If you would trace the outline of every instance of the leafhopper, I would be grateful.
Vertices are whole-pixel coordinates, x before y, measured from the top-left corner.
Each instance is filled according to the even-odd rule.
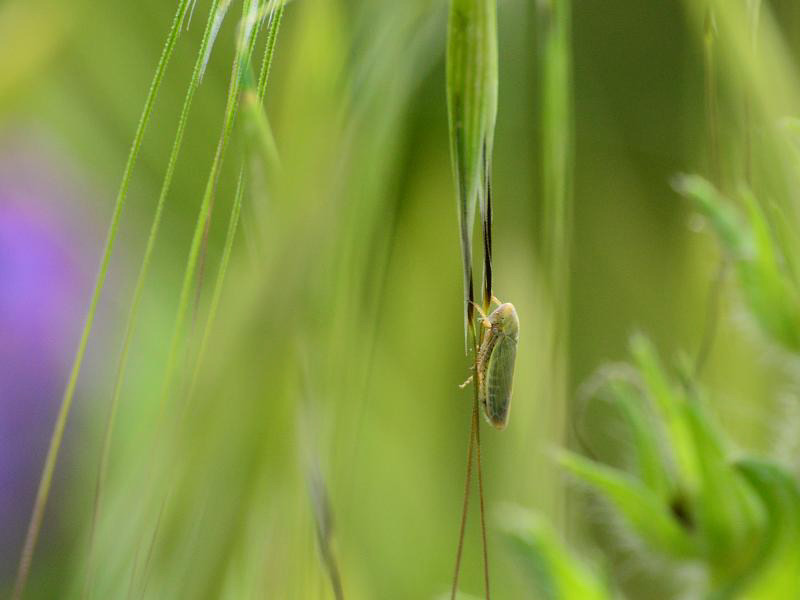
[[[501,302],[493,297],[491,302],[500,305],[487,316],[476,306],[481,316],[480,322],[484,330],[478,352],[476,371],[479,402],[483,408],[486,419],[491,425],[500,430],[504,429],[508,423],[517,346],[519,335],[519,320],[513,304]]]

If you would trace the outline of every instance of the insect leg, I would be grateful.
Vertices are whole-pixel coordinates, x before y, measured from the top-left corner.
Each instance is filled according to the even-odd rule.
[[[488,329],[492,328],[487,316],[482,309],[476,302],[471,302],[479,314],[481,319],[481,324],[484,328]]]

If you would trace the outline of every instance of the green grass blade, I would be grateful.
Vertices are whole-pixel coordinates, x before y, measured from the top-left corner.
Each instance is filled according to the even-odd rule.
[[[216,318],[227,271],[239,222],[245,189],[244,168],[241,168],[239,177],[218,273],[206,322],[202,336],[187,398],[191,398],[196,387],[213,325]],[[267,41],[260,71],[258,86],[253,101],[243,98],[246,104],[245,117],[249,122],[259,118],[266,122],[262,104],[266,93],[269,71],[284,8],[282,1],[270,15]],[[269,157],[275,165],[278,161],[277,152],[270,132]],[[245,95],[250,94],[254,90],[246,90]]]
[[[270,14],[268,28],[268,36],[260,70],[257,94],[259,104],[264,100],[277,38],[283,15],[285,6],[284,0],[272,0],[270,8]]]
[[[468,325],[472,320],[473,308],[470,302],[474,299],[472,265],[472,237],[476,205],[484,175],[484,149],[490,162],[497,108],[497,85],[498,78],[496,0],[451,0],[448,27],[447,60],[447,96],[452,164],[456,182],[463,268],[465,313],[465,343]]]
[[[240,171],[234,200],[217,277],[206,322],[199,347],[191,382],[187,396],[187,400],[193,397],[199,377],[213,324],[215,321],[218,310],[227,271],[239,222],[245,186],[243,167]]]
[[[252,0],[245,0],[243,15],[226,105],[223,127],[211,167],[198,215],[182,284],[176,316],[171,339],[159,403],[159,412],[157,428],[161,426],[161,421],[171,389],[176,366],[180,342],[188,311],[199,258],[206,228],[211,216],[212,199],[216,189],[227,147],[233,131],[244,73],[249,63],[260,22],[248,23],[254,5]]]
[[[54,428],[21,556],[12,598],[18,600],[23,595],[41,525],[64,432],[71,408],[78,379],[93,325],[97,307],[105,282],[119,226],[121,215],[138,155],[166,69],[177,41],[189,4],[189,0],[180,0],[178,7],[147,96],[125,167],[120,188],[117,195],[98,273],[84,326]]]
[[[655,349],[650,341],[642,335],[635,335],[631,342],[631,352],[644,381],[647,390],[664,424],[671,451],[676,462],[676,469],[690,492],[698,488],[700,475],[690,429],[685,417],[684,404],[686,400],[684,394],[673,386],[663,368]]]
[[[699,176],[682,176],[676,182],[675,187],[679,192],[692,199],[703,215],[707,217],[722,244],[735,259],[739,281],[754,319],[766,333],[790,351],[800,353],[800,292],[792,276],[792,261],[787,250],[788,241],[776,237],[775,231],[762,206],[749,191],[744,190],[740,195],[747,211],[745,220],[737,211],[730,200],[717,191],[713,185]]]
[[[690,536],[672,516],[668,504],[637,480],[618,470],[590,461],[572,453],[565,452],[560,455],[560,461],[573,475],[590,485],[614,505],[627,521],[635,532],[651,545],[672,556],[687,558],[696,555],[696,549]]]
[[[219,13],[219,0],[213,0],[198,56],[179,118],[179,122],[152,222],[140,268],[135,285],[130,309],[123,336],[123,340],[115,378],[111,404],[104,435],[98,472],[93,513],[90,527],[87,575],[84,597],[90,596],[96,528],[98,524],[113,435],[114,427],[122,390],[130,347],[136,323],[143,290],[159,231],[164,207],[170,190],[177,162],[182,146],[191,106],[201,79],[204,62],[212,42],[212,30]]]
[[[764,537],[758,547],[758,555],[749,571],[740,583],[745,584],[743,591],[748,598],[763,600],[792,597],[800,587],[800,547],[797,543],[800,532],[800,491],[796,478],[775,465],[764,461],[748,459],[737,464],[738,469],[759,496],[767,512],[767,525]]]
[[[638,394],[626,383],[616,381],[611,383],[611,389],[614,395],[614,402],[621,412],[631,431],[633,439],[633,453],[635,457],[638,475],[642,482],[660,497],[667,498],[673,487],[670,474],[667,469],[658,442],[658,433],[645,413],[646,404],[640,394]]]

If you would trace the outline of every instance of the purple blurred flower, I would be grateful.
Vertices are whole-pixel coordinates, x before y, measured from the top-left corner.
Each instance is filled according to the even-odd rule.
[[[4,565],[2,575],[7,575],[7,566],[14,567],[31,508],[49,439],[91,286],[91,264],[94,240],[77,226],[73,214],[78,207],[76,186],[63,175],[55,162],[39,151],[20,150],[23,145],[16,139],[0,148],[0,532],[0,560]]]

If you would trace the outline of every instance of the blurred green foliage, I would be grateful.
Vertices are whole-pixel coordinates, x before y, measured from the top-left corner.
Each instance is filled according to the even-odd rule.
[[[161,429],[159,399],[187,256],[224,115],[241,2],[233,2],[221,26],[192,109],[132,343],[109,465],[108,487],[96,540],[98,563],[90,587],[95,598],[306,598],[333,597],[332,558],[347,598],[431,598],[446,590],[452,573],[471,397],[456,386],[468,376],[463,354],[460,243],[449,154],[445,70],[446,1],[294,0],[286,6],[263,112],[243,106],[214,196],[202,283],[179,339],[178,368]],[[797,146],[790,126],[799,100],[800,7],[791,0],[764,1],[755,28],[751,2],[714,1],[719,175],[711,173],[703,61],[707,2],[575,1],[570,14],[548,11],[560,3],[512,1],[498,3],[499,87],[493,170],[495,292],[514,303],[523,322],[510,428],[483,437],[488,507],[507,502],[531,508],[489,523],[493,593],[498,598],[674,597],[689,588],[720,597],[783,598],[797,589],[799,509],[795,462],[781,467],[770,459],[776,430],[792,427],[782,400],[797,382],[792,364],[799,346],[797,292]],[[0,11],[0,136],[22,133],[55,150],[98,192],[84,201],[101,229],[106,224],[133,132],[176,5],[158,0],[59,3],[51,0],[7,0]],[[123,217],[120,239],[67,435],[61,482],[49,507],[26,598],[82,596],[97,469],[126,314],[211,1],[198,0],[190,25],[181,35],[148,130]],[[610,378],[605,402],[577,402],[579,388],[603,363],[623,359],[633,330],[643,330],[631,349],[634,377]],[[250,168],[239,233],[219,300],[214,292],[241,164]],[[476,512],[471,512],[460,589],[477,597],[483,582]],[[713,341],[705,370],[665,369],[657,357],[696,352],[711,327]],[[566,491],[562,468],[598,491],[587,496]],[[734,276],[723,277],[717,303],[709,303],[720,260],[732,261]],[[598,461],[581,457],[578,439],[564,439],[564,422],[582,434]],[[217,312],[202,363],[196,360],[210,306]],[[703,571],[703,578],[674,583],[686,563]],[[704,173],[679,180],[688,203],[669,187],[677,172]],[[598,496],[611,504],[623,531],[598,507]],[[692,233],[698,212],[715,236]],[[572,235],[559,244],[545,242],[572,223]],[[574,448],[555,465],[552,449]],[[196,395],[185,393],[197,371]],[[574,194],[572,213],[561,200]]]

